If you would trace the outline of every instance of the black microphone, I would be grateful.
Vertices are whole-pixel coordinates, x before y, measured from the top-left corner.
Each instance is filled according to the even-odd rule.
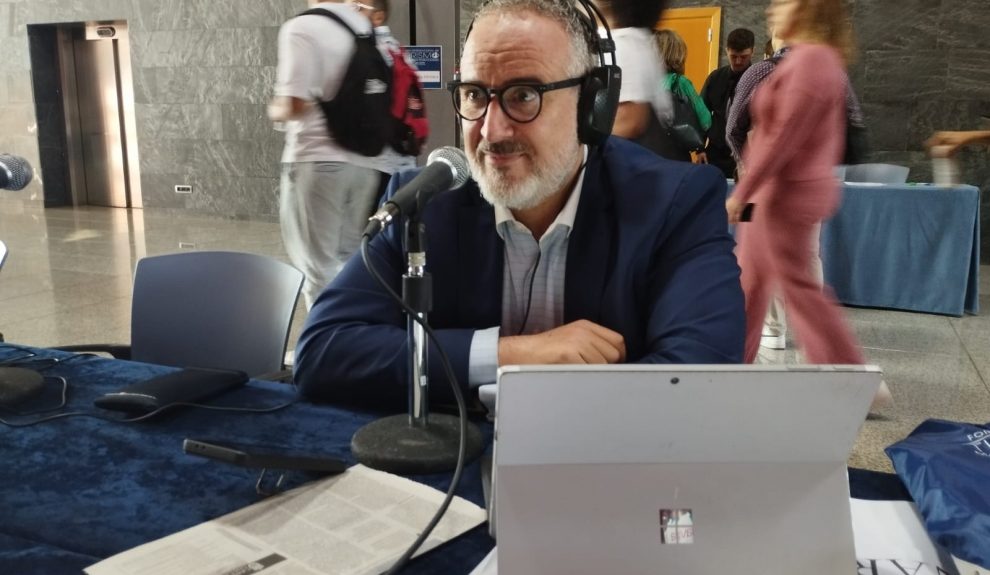
[[[33,170],[29,163],[23,158],[7,154],[0,154],[0,189],[16,191],[24,189],[32,180],[33,176]]]
[[[447,146],[436,149],[429,154],[426,167],[408,183],[401,188],[370,218],[363,235],[372,238],[385,228],[396,218],[414,213],[417,208],[425,205],[435,194],[462,186],[472,176],[465,152],[455,147]]]

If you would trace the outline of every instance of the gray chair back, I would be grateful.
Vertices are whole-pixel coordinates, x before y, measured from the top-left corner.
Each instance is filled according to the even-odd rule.
[[[902,166],[893,164],[875,163],[868,164],[856,164],[846,166],[844,180],[848,182],[859,182],[893,184],[903,184],[907,182],[910,169],[906,166]]]
[[[292,318],[303,281],[303,273],[291,266],[266,256],[244,253],[218,252],[189,252],[142,258],[136,265],[133,289],[131,329],[131,360],[181,367],[198,367],[242,370],[252,376],[281,371]]]

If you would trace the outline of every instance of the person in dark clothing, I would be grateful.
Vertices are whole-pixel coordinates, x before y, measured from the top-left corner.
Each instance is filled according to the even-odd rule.
[[[751,64],[756,39],[752,31],[741,28],[733,30],[728,36],[725,50],[730,63],[713,71],[707,78],[701,91],[701,96],[712,115],[712,125],[709,131],[706,152],[708,162],[721,170],[728,179],[734,177],[736,165],[726,139],[727,114],[737,83],[744,72]]]

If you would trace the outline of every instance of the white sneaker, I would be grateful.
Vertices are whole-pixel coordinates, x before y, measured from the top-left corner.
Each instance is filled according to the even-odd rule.
[[[769,349],[780,350],[786,349],[786,335],[769,335],[765,334],[761,336],[761,346]]]
[[[880,386],[873,400],[869,411],[871,414],[883,409],[887,408],[893,405],[894,401],[890,390],[885,381],[881,380]]]

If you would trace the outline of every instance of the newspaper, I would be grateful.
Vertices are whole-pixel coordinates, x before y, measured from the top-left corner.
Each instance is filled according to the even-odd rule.
[[[266,575],[293,574],[361,575],[380,573],[404,552],[425,526],[443,500],[444,494],[430,487],[399,477],[357,465],[342,474],[292,490],[229,514],[111,557],[84,570],[90,575],[236,575],[262,572]],[[444,516],[417,554],[422,553],[460,535],[487,520],[485,510],[465,500],[455,497]]]
[[[942,547],[933,542],[924,527],[922,520],[914,503],[909,501],[870,501],[851,499],[851,508],[855,538],[858,573],[873,575],[902,575],[906,573],[917,575],[990,575],[988,571],[953,557]]]
[[[857,559],[855,570],[851,568],[849,575],[990,575],[990,572],[950,556],[945,550],[933,543],[925,530],[915,505],[907,501],[870,501],[850,499]],[[489,555],[477,565],[470,575],[498,575],[496,550],[494,548]]]

